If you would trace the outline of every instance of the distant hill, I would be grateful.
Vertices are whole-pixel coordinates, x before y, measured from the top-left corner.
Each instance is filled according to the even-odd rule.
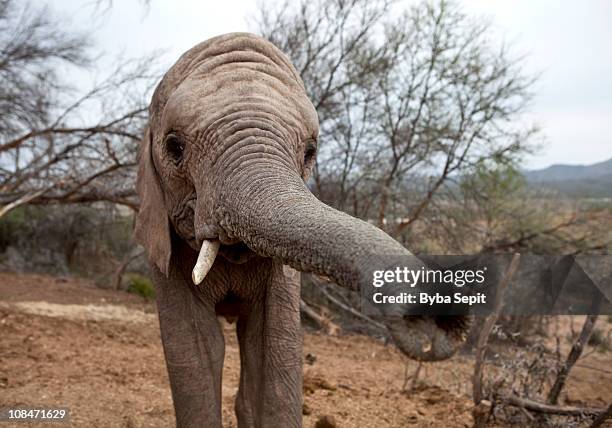
[[[612,158],[606,161],[590,165],[571,165],[557,164],[540,170],[522,171],[529,185],[534,188],[554,190],[564,195],[576,197],[612,197]]]

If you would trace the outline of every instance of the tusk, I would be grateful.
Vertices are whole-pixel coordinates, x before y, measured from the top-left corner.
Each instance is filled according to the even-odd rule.
[[[192,280],[195,285],[199,285],[203,281],[213,264],[217,255],[220,245],[220,240],[211,241],[209,240],[204,240],[201,247],[197,260],[192,272]]]

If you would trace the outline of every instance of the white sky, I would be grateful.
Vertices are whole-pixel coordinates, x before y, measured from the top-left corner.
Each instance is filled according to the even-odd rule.
[[[463,0],[467,13],[489,17],[498,31],[493,36],[513,43],[514,52],[527,54],[525,65],[526,73],[542,73],[535,90],[536,94],[528,119],[536,122],[542,127],[546,142],[538,154],[530,158],[525,166],[529,168],[540,168],[556,163],[588,164],[612,158],[612,0],[592,0],[581,2],[569,0]],[[129,56],[138,56],[149,51],[160,48],[165,50],[164,62],[169,66],[185,51],[197,43],[215,35],[236,31],[249,31],[245,17],[253,16],[257,7],[257,0],[219,0],[215,1],[193,0],[151,0],[148,12],[137,0],[114,0],[112,9],[101,17],[92,16],[92,0],[52,0],[49,6],[66,20],[66,25],[92,33],[99,48],[111,57],[119,53]]]

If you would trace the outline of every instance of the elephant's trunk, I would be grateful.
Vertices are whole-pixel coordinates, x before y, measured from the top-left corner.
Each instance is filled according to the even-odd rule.
[[[378,228],[325,205],[314,197],[297,174],[286,167],[266,168],[255,163],[237,172],[234,178],[226,188],[221,225],[239,238],[258,254],[279,259],[298,270],[327,275],[343,286],[354,289],[370,274],[373,258],[383,255],[390,256],[411,256],[406,249]],[[399,347],[411,357],[423,360],[438,360],[450,357],[454,353],[461,341],[461,329],[452,323],[441,323],[432,317],[405,317],[386,320],[389,329]]]
[[[374,255],[411,255],[406,249],[379,229],[363,221],[336,210],[322,203],[313,196],[297,174],[289,172],[267,171],[248,174],[245,170],[244,175],[249,177],[248,182],[241,182],[241,189],[235,192],[227,208],[226,216],[222,221],[222,226],[230,230],[258,254],[279,259],[299,270],[327,275],[343,286],[356,289],[365,272],[365,262]]]

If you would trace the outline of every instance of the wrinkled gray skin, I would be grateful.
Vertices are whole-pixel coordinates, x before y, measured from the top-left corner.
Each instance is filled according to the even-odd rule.
[[[228,34],[203,42],[185,53],[165,76],[155,91],[150,107],[150,122],[141,148],[138,183],[141,206],[134,236],[147,249],[154,273],[162,337],[178,427],[221,427],[221,377],[225,342],[216,316],[237,319],[237,334],[240,347],[241,375],[235,410],[240,427],[301,427],[302,343],[299,308],[300,295],[299,274],[291,268],[328,275],[338,283],[351,288],[365,275],[364,267],[372,254],[409,255],[403,247],[377,228],[324,205],[313,196],[304,184],[314,163],[319,121],[301,80],[285,55],[269,42],[250,34]],[[423,317],[391,320],[388,325],[399,346],[415,359],[434,360],[450,357],[459,342],[455,325]],[[196,287],[191,280],[191,271],[203,239],[222,241],[220,252],[205,281]]]

